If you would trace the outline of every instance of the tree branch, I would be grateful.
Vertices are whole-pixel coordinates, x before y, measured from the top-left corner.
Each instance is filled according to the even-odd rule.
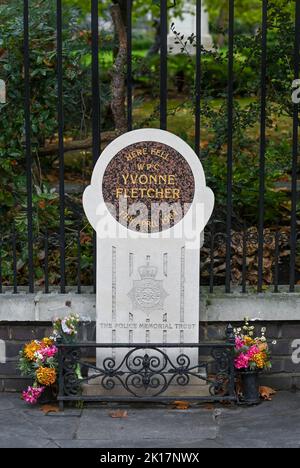
[[[115,30],[119,43],[119,49],[113,67],[111,88],[112,90],[112,98],[111,107],[114,119],[116,131],[122,133],[126,131],[127,125],[125,107],[125,98],[126,94],[125,79],[125,70],[127,58],[127,40],[126,29],[119,4],[116,4],[111,7],[111,14]]]
[[[92,137],[88,137],[87,139],[81,140],[68,141],[64,143],[64,152],[74,151],[81,150],[87,150],[92,148]],[[45,147],[38,149],[38,154],[41,156],[47,156],[54,155],[58,153],[58,142],[57,142],[46,145]],[[109,131],[101,133],[101,142],[108,143],[114,140],[119,134],[114,131]]]

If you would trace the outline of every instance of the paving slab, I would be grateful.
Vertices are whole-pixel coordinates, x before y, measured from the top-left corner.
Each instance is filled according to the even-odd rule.
[[[59,448],[244,448],[252,447],[267,448],[300,448],[300,393],[281,392],[277,394],[273,400],[254,407],[211,405],[194,406],[186,410],[174,410],[170,406],[156,405],[87,405],[81,410],[66,408],[64,413],[45,415],[39,408],[26,405],[17,394],[0,393],[0,448],[8,447]],[[117,408],[126,409],[128,413],[127,418],[111,418],[111,412]]]
[[[146,443],[149,441],[157,443],[179,442],[193,438],[204,439],[216,437],[217,430],[217,426],[214,421],[211,414],[207,414],[199,409],[178,412],[170,409],[153,409],[149,410],[141,409],[134,409],[128,410],[128,417],[120,419],[111,418],[109,409],[97,409],[85,411],[81,419],[80,425],[77,434],[77,439],[86,440],[90,440],[115,441],[117,435],[118,443],[127,444],[134,442]]]

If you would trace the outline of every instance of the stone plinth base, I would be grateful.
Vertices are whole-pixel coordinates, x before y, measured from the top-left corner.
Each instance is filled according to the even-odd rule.
[[[102,384],[102,377],[95,377],[82,387],[84,397],[85,396],[114,397],[134,396],[136,395],[141,398],[157,396],[160,386],[156,389],[133,388],[134,395],[120,384],[116,384],[113,389],[105,389]],[[209,387],[206,380],[202,380],[197,377],[191,376],[188,384],[184,386],[176,384],[172,384],[162,393],[158,395],[161,397],[174,397],[174,399],[183,399],[189,397],[205,397],[210,396]],[[160,379],[161,389],[163,385],[163,379]],[[206,375],[201,374],[204,379]],[[107,378],[106,382],[108,382]]]

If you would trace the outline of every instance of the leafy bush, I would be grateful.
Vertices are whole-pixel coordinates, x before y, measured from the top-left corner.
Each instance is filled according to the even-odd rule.
[[[258,151],[248,151],[244,149],[234,153],[233,166],[233,205],[235,221],[237,225],[245,221],[248,226],[257,225],[258,221],[259,187],[259,156]],[[290,168],[290,146],[287,141],[283,141],[281,144],[277,145],[271,143],[266,153],[265,214],[265,221],[267,225],[272,225],[284,222],[288,222],[289,206],[287,192],[283,190],[279,190],[278,183],[279,180],[287,181],[290,180],[288,172]],[[214,191],[216,196],[218,209],[224,213],[226,212],[227,191],[227,156],[225,153],[218,155],[212,155],[204,160],[205,171],[210,185]]]
[[[0,106],[1,117],[0,122],[0,165],[1,177],[0,214],[6,218],[26,209],[25,153],[24,146],[25,139],[24,126],[24,83],[23,60],[23,3],[14,1],[0,7],[1,20],[0,29],[0,74],[7,84],[7,103]],[[53,160],[45,158],[41,164],[39,160],[39,149],[44,146],[45,142],[54,139],[58,131],[57,114],[56,40],[55,9],[53,3],[42,0],[35,0],[35,9],[32,4],[30,19],[30,74],[31,98],[31,126],[32,148],[34,159],[33,176],[35,191],[34,190],[35,230],[44,222],[49,226],[49,219],[52,215],[53,207],[58,205],[54,195],[50,195],[42,186],[42,170],[46,171]],[[79,134],[82,123],[84,100],[90,98],[87,91],[90,80],[88,70],[82,66],[81,59],[87,48],[87,43],[76,28],[76,18],[66,12],[64,19],[65,24],[72,28],[73,33],[65,36],[63,46],[63,74],[65,107],[64,112],[66,134],[77,128]],[[46,219],[39,216],[44,212],[39,210],[40,204],[46,204],[50,206]],[[57,218],[57,211],[52,216]]]

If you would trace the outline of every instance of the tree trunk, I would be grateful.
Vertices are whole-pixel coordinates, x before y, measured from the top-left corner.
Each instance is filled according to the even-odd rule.
[[[118,50],[113,67],[111,88],[112,92],[112,98],[111,107],[115,124],[116,133],[124,133],[127,128],[127,123],[125,107],[126,86],[125,85],[125,71],[127,59],[127,41],[126,28],[121,9],[119,4],[116,4],[111,7],[111,14],[115,31],[119,44]]]
[[[159,19],[155,19],[153,22],[153,26],[155,30],[155,39],[153,44],[149,50],[147,55],[150,56],[158,54],[160,50],[161,41],[160,34],[161,29],[160,25],[160,21]]]
[[[217,25],[218,29],[223,30],[225,26],[226,22],[227,15],[226,8],[223,6],[221,6],[220,9],[219,18],[218,16]],[[219,47],[223,47],[225,42],[225,40],[224,33],[219,33],[218,36],[217,43]]]

